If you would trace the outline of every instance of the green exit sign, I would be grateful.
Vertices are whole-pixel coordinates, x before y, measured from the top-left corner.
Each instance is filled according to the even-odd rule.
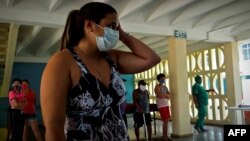
[[[187,39],[187,33],[184,31],[178,30],[174,30],[174,35],[176,38]]]

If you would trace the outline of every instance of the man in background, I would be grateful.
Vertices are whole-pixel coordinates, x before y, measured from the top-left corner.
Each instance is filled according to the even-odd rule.
[[[166,79],[165,74],[161,73],[159,74],[158,74],[156,78],[157,78],[158,84],[157,83],[154,90],[156,95],[156,100],[157,106],[161,117],[162,123],[163,121],[162,128],[163,132],[162,141],[171,141],[171,140],[168,136],[168,122],[170,118],[169,101],[169,100],[171,97],[170,91],[166,85]]]
[[[152,119],[151,118],[149,106],[149,95],[147,90],[146,89],[146,83],[144,80],[140,80],[138,83],[138,88],[133,91],[133,102],[135,107],[135,111],[133,116],[134,118],[134,123],[135,133],[137,140],[138,141],[139,141],[140,137],[139,130],[140,126],[141,128],[146,121],[147,129],[147,136],[149,141],[151,141],[151,136],[152,132],[151,123]]]
[[[199,133],[201,132],[205,132],[208,130],[204,128],[204,122],[205,118],[207,115],[208,96],[207,92],[214,92],[214,89],[211,89],[207,90],[201,85],[202,81],[202,79],[198,74],[195,78],[195,82],[196,82],[192,87],[192,92],[194,103],[198,111],[198,118],[195,124],[195,127],[194,127]]]

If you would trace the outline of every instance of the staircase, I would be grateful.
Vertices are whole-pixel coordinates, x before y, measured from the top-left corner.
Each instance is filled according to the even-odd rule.
[[[16,44],[17,42],[17,38],[19,27],[19,25],[12,24],[0,23],[0,97],[8,97],[8,94],[11,81],[12,71],[15,55]]]
[[[3,84],[4,74],[6,61],[6,57],[8,44],[8,38],[10,25],[8,24],[0,23],[0,88]]]

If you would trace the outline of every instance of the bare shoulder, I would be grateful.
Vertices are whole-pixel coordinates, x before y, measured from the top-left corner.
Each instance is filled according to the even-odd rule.
[[[58,51],[60,52],[56,52],[49,60],[44,70],[43,74],[47,77],[59,77],[63,75],[65,75],[70,72],[71,64],[73,58],[69,51]]]
[[[69,51],[65,50],[64,51],[60,51],[55,53],[50,59],[48,63],[64,63],[66,66],[67,64],[72,58],[72,56]]]
[[[46,67],[47,68],[54,68],[60,70],[62,70],[62,67],[64,71],[66,69],[71,67],[69,66],[73,63],[71,63],[73,59],[73,58],[70,52],[66,50],[65,51],[61,51],[57,52],[50,58]]]

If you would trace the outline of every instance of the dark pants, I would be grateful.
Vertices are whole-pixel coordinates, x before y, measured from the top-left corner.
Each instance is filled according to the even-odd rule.
[[[11,112],[12,132],[12,141],[22,141],[23,137],[24,123],[24,117],[21,110],[19,109],[12,109]]]
[[[12,118],[11,113],[11,107],[9,106],[7,110],[7,137],[6,141],[9,141],[10,139],[11,134],[12,130],[11,131],[12,127],[12,123],[11,116]]]
[[[135,112],[133,115],[134,121],[134,126],[135,128],[139,128],[143,126],[145,123],[144,122],[143,113],[139,113]],[[146,122],[145,120],[147,126],[150,125],[151,125],[151,121],[152,121],[150,113],[146,113],[144,114],[145,118]]]
[[[202,106],[198,108],[198,118],[195,124],[195,127],[200,129],[204,129],[204,121],[207,114],[207,106]]]

